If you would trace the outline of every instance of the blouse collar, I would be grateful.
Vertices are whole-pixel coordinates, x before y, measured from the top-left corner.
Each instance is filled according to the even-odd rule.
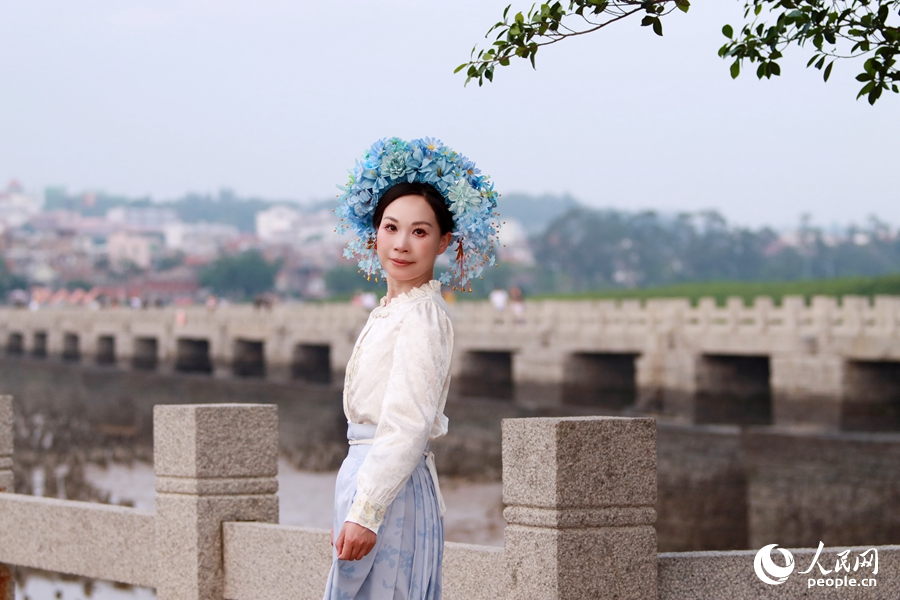
[[[430,294],[440,294],[441,288],[441,284],[439,280],[433,279],[425,283],[406,292],[400,294],[394,298],[387,305],[387,296],[381,297],[379,308],[391,308],[398,304],[417,298],[426,296]]]

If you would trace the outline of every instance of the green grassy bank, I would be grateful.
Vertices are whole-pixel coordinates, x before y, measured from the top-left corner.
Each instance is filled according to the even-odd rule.
[[[758,296],[770,296],[779,304],[783,297],[795,295],[804,296],[808,302],[811,297],[817,295],[835,296],[856,295],[872,297],[876,295],[900,295],[900,273],[886,276],[866,278],[844,278],[821,280],[778,281],[758,282],[732,282],[726,281],[690,283],[643,289],[627,289],[585,292],[570,294],[548,294],[531,296],[535,299],[638,299],[661,298],[689,298],[694,304],[701,297],[714,297],[719,304],[724,304],[727,297],[741,297],[748,303]]]

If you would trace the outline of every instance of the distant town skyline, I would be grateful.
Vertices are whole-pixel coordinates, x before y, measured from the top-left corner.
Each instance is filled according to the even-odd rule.
[[[697,3],[688,14],[668,17],[663,39],[627,21],[582,39],[540,50],[537,72],[520,63],[498,71],[494,85],[463,87],[464,77],[451,74],[502,11],[506,2],[481,1],[298,3],[276,0],[261,4],[242,0],[137,0],[126,5],[110,0],[87,0],[75,6],[36,0],[0,5],[6,50],[0,57],[0,186],[15,176],[33,193],[54,185],[163,200],[227,188],[242,196],[309,201],[332,197],[355,158],[378,136],[438,137],[476,161],[504,193],[569,194],[591,207],[669,212],[715,209],[737,225],[791,227],[807,212],[820,225],[864,223],[871,213],[894,225],[900,224],[900,193],[876,175],[894,171],[900,120],[894,118],[900,100],[891,94],[874,107],[855,101],[854,66],[838,64],[828,85],[799,53],[785,61],[783,78],[759,82],[750,72],[733,82],[715,51],[722,42],[721,25],[741,21],[741,2]]]

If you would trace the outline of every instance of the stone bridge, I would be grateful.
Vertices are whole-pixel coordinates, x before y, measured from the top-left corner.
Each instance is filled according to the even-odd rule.
[[[635,301],[528,301],[520,315],[497,311],[484,302],[458,302],[452,308],[456,337],[453,379],[454,393],[507,399],[523,407],[587,405],[606,410],[671,415],[695,422],[816,426],[823,429],[900,430],[900,297],[843,297],[814,297],[808,305],[801,297],[785,297],[780,305],[762,296],[750,306],[735,298],[720,307],[710,298],[693,305],[682,299]],[[134,310],[123,308],[96,310],[65,308],[30,311],[10,308],[0,310],[0,339],[7,353],[131,369],[205,373],[215,377],[294,379],[338,385],[352,346],[368,315],[363,309],[344,304],[279,305],[268,311],[239,306],[208,310],[200,307]]]

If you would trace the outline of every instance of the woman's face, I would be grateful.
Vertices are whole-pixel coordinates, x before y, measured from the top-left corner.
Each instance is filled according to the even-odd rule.
[[[434,211],[423,197],[415,195],[406,195],[396,199],[385,208],[376,236],[378,257],[388,276],[399,282],[410,282],[418,284],[419,280],[430,280],[433,276],[434,263],[437,256],[445,251],[452,237],[451,233],[441,234]]]

